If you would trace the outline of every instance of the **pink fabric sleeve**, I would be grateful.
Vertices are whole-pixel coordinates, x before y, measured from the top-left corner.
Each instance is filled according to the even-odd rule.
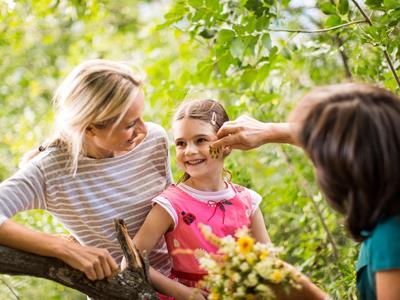
[[[246,188],[246,189],[249,193],[251,198],[252,208],[251,216],[252,215],[253,215],[258,208],[262,200],[262,199],[261,195],[254,191],[254,190]]]

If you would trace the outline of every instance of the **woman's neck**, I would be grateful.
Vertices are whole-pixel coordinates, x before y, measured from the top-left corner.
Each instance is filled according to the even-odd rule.
[[[219,191],[226,189],[226,185],[222,177],[216,180],[211,178],[205,178],[207,179],[201,178],[195,178],[191,177],[183,183],[197,190],[208,192],[212,192]]]
[[[84,148],[85,151],[84,152],[86,157],[97,159],[110,158],[115,156],[115,153],[111,151],[106,151],[97,147],[93,146],[92,145],[88,143]]]

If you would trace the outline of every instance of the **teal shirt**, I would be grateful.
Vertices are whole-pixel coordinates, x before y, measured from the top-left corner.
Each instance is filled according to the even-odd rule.
[[[392,269],[400,269],[400,216],[395,216],[387,219],[377,225],[369,235],[369,237],[362,243],[358,261],[356,268],[357,274],[357,287],[359,294],[360,300],[376,300],[375,273],[381,271]]]

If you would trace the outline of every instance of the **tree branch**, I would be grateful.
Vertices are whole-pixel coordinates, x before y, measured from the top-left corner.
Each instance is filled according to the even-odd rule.
[[[327,32],[349,26],[360,23],[367,23],[367,21],[365,20],[357,20],[355,21],[354,21],[346,23],[331,27],[327,28],[319,29],[315,30],[295,29],[277,29],[269,28],[268,31],[279,32],[284,32],[303,33],[322,33]]]
[[[385,50],[383,50],[384,55],[386,60],[393,75],[397,83],[399,88],[400,88],[400,80],[393,63],[387,50],[385,46]],[[363,9],[357,2],[356,0],[352,0],[352,1],[357,8],[364,17],[366,22],[371,26],[373,26],[373,24],[370,18]]]
[[[118,238],[125,253],[133,249],[134,253],[129,253],[128,262],[128,268],[114,276],[111,280],[101,280],[93,281],[88,279],[85,274],[67,265],[59,259],[41,256],[0,245],[0,273],[12,275],[25,275],[49,279],[79,291],[96,300],[124,300],[139,299],[154,300],[159,299],[148,280],[147,272],[148,268],[147,260],[143,259],[136,249],[129,246],[130,239],[125,226],[122,220],[116,220],[115,222]]]

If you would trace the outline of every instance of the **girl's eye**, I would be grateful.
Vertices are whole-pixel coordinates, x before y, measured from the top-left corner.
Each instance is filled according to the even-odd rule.
[[[207,142],[207,139],[205,138],[199,138],[197,141],[197,143],[202,143]]]
[[[174,144],[178,147],[180,147],[184,146],[184,142],[182,141],[178,141]]]

